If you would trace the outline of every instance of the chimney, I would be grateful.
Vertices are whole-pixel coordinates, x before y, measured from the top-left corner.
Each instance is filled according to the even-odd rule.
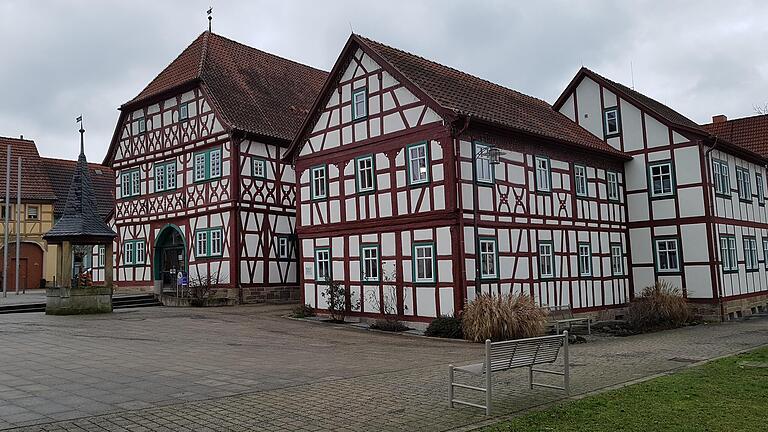
[[[715,123],[723,123],[727,121],[727,117],[725,115],[721,114],[720,115],[716,115],[712,117],[712,122]]]
[[[20,135],[20,139],[23,140],[24,138],[24,136],[22,135]]]

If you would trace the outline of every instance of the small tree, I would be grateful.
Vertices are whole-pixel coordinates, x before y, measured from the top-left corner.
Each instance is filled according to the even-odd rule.
[[[188,282],[189,284],[183,295],[190,298],[190,302],[192,306],[204,306],[212,295],[215,289],[219,284],[219,272],[212,272],[202,275],[198,273],[195,277],[190,276]]]
[[[369,300],[383,315],[383,319],[376,320],[371,326],[371,328],[389,331],[405,331],[409,328],[398,319],[397,296],[397,289],[394,269],[389,273],[382,271],[383,290],[381,297],[377,296],[375,292],[371,292],[369,296]],[[404,310],[407,310],[407,306],[403,305]]]
[[[338,282],[332,280],[329,276],[326,279],[326,287],[321,293],[327,300],[329,314],[332,321],[337,322],[344,322],[346,315],[348,311],[346,305],[346,288]]]

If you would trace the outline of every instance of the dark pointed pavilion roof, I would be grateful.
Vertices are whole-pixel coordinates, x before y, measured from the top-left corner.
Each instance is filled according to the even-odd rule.
[[[98,213],[89,167],[83,149],[83,129],[81,129],[81,150],[75,171],[71,181],[64,211],[62,216],[51,229],[44,235],[44,239],[50,243],[56,244],[69,241],[75,244],[92,244],[110,242],[117,235]]]

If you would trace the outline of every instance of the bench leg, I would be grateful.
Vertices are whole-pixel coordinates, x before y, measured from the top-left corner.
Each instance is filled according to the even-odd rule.
[[[453,365],[449,365],[449,373],[448,394],[449,404],[451,408],[454,408],[454,402],[453,404],[454,396],[454,388],[453,384],[454,380],[454,367]]]
[[[560,326],[558,322],[556,322],[555,325],[556,334],[560,334]]]
[[[569,345],[569,337],[568,332],[565,332],[564,337],[563,349],[564,367],[564,376],[563,374],[564,383],[563,388],[564,386],[566,396],[570,396],[570,382]]]
[[[491,353],[491,340],[486,338],[485,345],[485,366],[486,388],[486,415],[489,416],[491,415],[492,400],[492,376]]]
[[[588,335],[591,335],[591,319],[588,319],[587,323],[588,329]]]
[[[533,368],[532,366],[528,366],[529,372],[529,389],[533,389]]]

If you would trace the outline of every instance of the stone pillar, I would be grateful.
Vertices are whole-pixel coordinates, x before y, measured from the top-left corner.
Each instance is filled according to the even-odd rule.
[[[72,280],[72,267],[73,265],[72,248],[70,241],[63,241],[61,248],[62,248],[61,252],[60,285],[63,288],[71,288]]]
[[[111,292],[113,285],[113,253],[114,255],[113,246],[113,242],[111,241],[105,245],[105,285]]]

